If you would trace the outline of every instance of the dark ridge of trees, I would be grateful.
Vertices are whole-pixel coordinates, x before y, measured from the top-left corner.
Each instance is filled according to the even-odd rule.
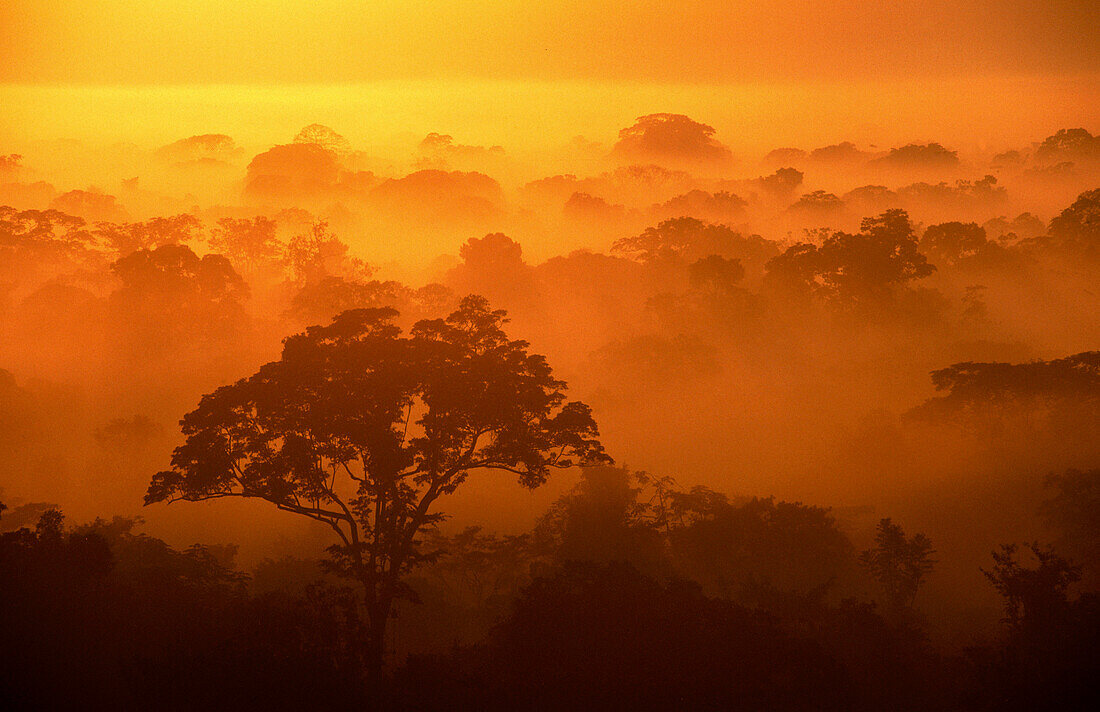
[[[1090,351],[1059,359],[1018,364],[996,363],[960,363],[932,372],[932,380],[937,390],[947,394],[930,401],[924,408],[946,412],[959,412],[985,402],[1001,404],[1010,401],[1036,401],[1061,398],[1074,399],[1080,398],[1087,404],[1096,405],[1100,395],[1100,351]]]
[[[855,572],[855,549],[827,509],[767,498],[750,498],[734,501],[701,485],[684,491],[673,480],[618,468],[584,468],[579,484],[553,504],[534,529],[532,543],[544,561],[624,562],[648,575],[664,579],[681,578],[697,582],[708,595],[759,605],[773,594],[811,596],[831,594],[833,589],[852,589]]]
[[[951,705],[951,691],[921,685],[921,676],[931,671],[945,676],[946,665],[907,633],[889,628],[871,609],[850,602],[834,609],[803,601],[797,620],[703,595],[698,586],[686,581],[656,582],[623,563],[598,564],[574,562],[536,579],[521,592],[509,614],[482,645],[443,655],[413,657],[394,678],[403,709],[566,709],[579,705],[595,709],[790,709],[875,709],[886,700],[904,710]]]
[[[1007,544],[992,553],[993,565],[981,571],[1004,600],[1006,635],[1001,645],[970,648],[967,653],[975,685],[975,709],[1046,709],[1053,710],[1092,707],[1100,700],[1094,681],[1097,666],[1095,646],[1100,637],[1100,599],[1094,589],[1079,596],[1070,595],[1069,589],[1081,576],[1081,569],[1048,547],[1034,542],[1026,547],[1025,561],[1020,559],[1021,549],[1014,544]]]
[[[47,507],[32,526],[0,535],[0,627],[0,696],[13,709],[50,709],[78,696],[88,706],[285,709],[320,703],[389,709],[619,709],[726,709],[743,705],[772,709],[1058,709],[1077,700],[1095,699],[1093,647],[1100,625],[1095,593],[1072,594],[1081,569],[1047,547],[1032,543],[1028,562],[1014,545],[1003,546],[983,573],[1004,601],[1003,636],[956,652],[939,651],[926,639],[921,616],[902,615],[931,566],[931,545],[923,535],[908,536],[889,519],[880,520],[875,545],[860,557],[868,575],[885,588],[881,607],[858,597],[824,595],[835,579],[822,559],[851,560],[853,547],[825,510],[766,499],[735,500],[700,486],[684,491],[669,479],[604,467],[586,469],[581,483],[556,503],[533,532],[504,538],[471,527],[449,536],[426,528],[423,541],[436,555],[423,558],[406,580],[417,601],[401,606],[401,619],[422,620],[430,639],[405,623],[403,633],[425,648],[393,663],[386,677],[371,674],[369,621],[363,618],[362,594],[307,560],[265,561],[250,578],[234,568],[235,547],[196,545],[180,551],[140,531],[141,521],[117,517],[67,529],[60,511]],[[716,567],[753,584],[734,595],[713,585]],[[827,579],[814,581],[806,566],[817,566]],[[447,630],[460,645],[439,645]],[[1077,483],[1082,473],[1069,472],[1065,483]]]
[[[566,565],[559,573],[534,580],[519,596],[509,617],[495,629],[473,673],[475,683],[465,687],[472,695],[459,706],[502,708],[561,709],[580,704],[596,708],[687,709],[716,708],[734,701],[751,706],[785,707],[816,695],[827,705],[838,667],[810,642],[796,639],[772,620],[729,603],[706,598],[686,583],[662,585],[619,563]],[[438,669],[424,669],[434,661],[410,663],[404,688],[413,708],[439,709],[446,700],[427,697],[435,686],[429,682]]]
[[[341,589],[317,585],[299,598],[279,593],[255,597],[246,594],[246,578],[232,568],[231,553],[199,544],[182,551],[136,531],[137,521],[118,518],[65,530],[59,511],[44,512],[35,527],[0,534],[0,658],[0,702],[8,709],[49,710],[76,704],[87,709],[291,709],[318,704],[366,704],[361,658],[361,628],[354,599]]]

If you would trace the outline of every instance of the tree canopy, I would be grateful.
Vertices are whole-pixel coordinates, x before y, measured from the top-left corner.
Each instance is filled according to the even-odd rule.
[[[793,245],[766,265],[768,281],[775,287],[802,294],[818,294],[829,300],[844,304],[880,301],[910,282],[930,275],[936,270],[918,250],[918,243],[908,214],[904,210],[892,209],[877,216],[864,219],[858,234],[838,232],[828,235],[820,246],[804,242]]]

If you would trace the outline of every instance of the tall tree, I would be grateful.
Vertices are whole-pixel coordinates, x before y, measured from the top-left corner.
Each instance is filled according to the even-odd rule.
[[[368,659],[376,675],[380,674],[384,651],[384,634],[394,601],[411,593],[402,578],[411,568],[432,555],[421,546],[420,535],[445,516],[433,510],[436,500],[455,491],[477,469],[494,469],[514,473],[525,488],[541,485],[553,469],[577,464],[609,462],[588,406],[564,400],[565,383],[555,378],[544,357],[529,353],[527,342],[509,339],[504,331],[505,312],[491,309],[484,297],[467,296],[447,319],[420,321],[406,337],[392,322],[397,313],[394,309],[359,309],[343,312],[328,326],[315,326],[286,340],[281,359],[263,366],[256,374],[204,396],[197,409],[181,420],[186,442],[174,451],[172,469],[153,476],[145,503],[237,497],[260,498],[283,510],[328,524],[339,539],[331,549],[333,568],[362,585],[369,635]]]
[[[936,562],[932,557],[935,551],[929,538],[920,532],[908,538],[901,526],[892,522],[891,518],[883,518],[878,524],[874,547],[860,554],[860,563],[883,588],[892,613],[898,615],[911,606],[924,579],[933,569]]]

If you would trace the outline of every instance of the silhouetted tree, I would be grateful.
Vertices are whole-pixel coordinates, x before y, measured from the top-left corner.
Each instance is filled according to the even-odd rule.
[[[745,270],[740,261],[735,258],[725,258],[718,255],[712,255],[692,263],[689,267],[689,279],[693,287],[702,291],[713,294],[721,294],[730,292],[744,278]]]
[[[1020,240],[1034,238],[1046,232],[1046,224],[1030,212],[1025,212],[1010,221],[1005,217],[998,217],[985,222],[982,226],[986,231],[987,235],[1005,245],[1010,245]]]
[[[805,242],[794,245],[781,255],[770,260],[767,265],[767,280],[773,287],[805,295],[818,294],[842,305],[853,305],[881,303],[910,282],[930,275],[936,270],[919,251],[917,241],[908,215],[904,210],[892,209],[878,216],[863,219],[859,234],[836,233],[829,235],[819,247]]]
[[[977,256],[989,246],[984,228],[974,223],[949,222],[930,226],[925,230],[920,242],[921,250],[937,265],[953,265],[963,260]]]
[[[314,144],[337,155],[345,155],[351,152],[350,142],[344,137],[331,128],[324,125],[315,123],[305,127],[294,137],[293,144]]]
[[[786,167],[777,169],[773,174],[756,179],[755,183],[759,185],[765,192],[775,198],[784,199],[791,195],[803,182],[804,174],[795,168]]]
[[[865,162],[872,154],[861,150],[853,143],[848,140],[840,143],[818,148],[811,151],[809,155],[810,159],[816,162],[836,164],[855,164]]]
[[[159,158],[176,162],[183,165],[200,165],[205,162],[225,162],[234,158],[241,153],[242,149],[237,146],[233,138],[224,134],[202,134],[181,139],[157,149],[156,154]]]
[[[209,239],[211,250],[227,256],[236,267],[247,274],[253,274],[262,267],[275,264],[282,255],[284,248],[278,239],[276,221],[262,216],[258,216],[250,219],[221,218],[211,233]]]
[[[349,256],[349,246],[329,231],[327,222],[320,221],[313,224],[309,231],[292,237],[286,247],[285,259],[293,281],[300,284],[305,284],[331,276],[338,276],[354,280],[367,280],[375,270],[359,258]]]
[[[612,246],[612,251],[648,264],[689,264],[712,255],[739,259],[744,266],[752,266],[757,269],[778,252],[775,244],[757,235],[745,236],[725,225],[713,224],[691,217],[679,217],[665,220],[647,229],[640,235],[618,239]]]
[[[1095,136],[1082,127],[1072,129],[1061,129],[1052,135],[1043,140],[1036,150],[1036,157],[1044,161],[1073,160],[1100,160],[1100,136]]]
[[[1027,546],[1039,564],[1034,568],[1023,567],[1017,560],[1016,555],[1018,547],[1014,544],[1002,545],[1000,552],[993,552],[994,566],[990,569],[981,571],[1004,598],[1006,622],[1013,628],[1043,629],[1062,617],[1069,603],[1067,591],[1069,586],[1080,579],[1080,569],[1048,548],[1033,542]]]
[[[76,215],[90,222],[125,222],[129,220],[128,212],[117,202],[116,196],[106,194],[95,188],[90,188],[86,190],[75,189],[61,194],[50,201],[49,208],[72,215]]]
[[[713,138],[714,128],[679,114],[659,113],[639,117],[634,125],[620,130],[618,142],[614,145],[613,154],[632,161],[637,160],[648,162],[670,161],[676,164],[698,164],[728,162],[732,157],[731,150]]]
[[[932,557],[935,552],[928,537],[919,533],[907,538],[901,526],[896,524],[889,518],[884,518],[878,523],[874,547],[861,553],[859,559],[860,563],[882,587],[886,596],[888,606],[892,613],[899,614],[912,605],[916,595],[926,576],[931,573],[936,562]]]
[[[476,289],[482,291],[495,303],[503,303],[515,314],[530,315],[538,306],[538,292],[533,268],[524,261],[521,245],[503,233],[492,233],[480,238],[469,238],[460,248],[461,263],[449,271],[446,276],[446,283],[459,294],[471,292]]]
[[[958,363],[931,373],[935,390],[944,393],[909,411],[912,416],[929,421],[958,424],[989,442],[1004,445],[1025,434],[1034,441],[1036,435],[1055,437],[1066,447],[1087,458],[1095,450],[1100,432],[1100,352],[1093,351],[1057,359],[1017,364],[968,362]]]
[[[480,238],[471,238],[460,247],[460,257],[469,268],[483,275],[502,272],[506,273],[516,271],[525,267],[522,256],[522,248],[520,244],[502,233],[493,233]]]
[[[419,322],[405,338],[391,322],[397,313],[391,309],[360,309],[342,313],[327,327],[316,326],[286,340],[281,360],[263,366],[256,374],[208,395],[181,421],[187,440],[172,456],[173,469],[156,474],[150,485],[145,502],[247,497],[263,499],[279,508],[329,525],[340,540],[331,550],[333,567],[362,585],[369,635],[368,659],[373,670],[380,671],[386,626],[395,599],[410,593],[402,577],[430,553],[420,549],[418,535],[443,517],[432,509],[438,499],[455,491],[475,469],[497,469],[514,473],[526,488],[541,485],[554,468],[607,460],[587,405],[564,401],[564,383],[554,378],[543,357],[528,353],[526,342],[508,339],[503,329],[505,313],[491,310],[483,298],[470,296],[446,319]]]
[[[291,201],[296,205],[321,199],[335,187],[341,171],[337,154],[315,143],[306,142],[274,146],[266,151],[255,156],[248,165],[244,193],[246,197],[266,202],[273,199]]]
[[[956,151],[952,151],[947,149],[939,143],[910,144],[897,148],[892,148],[887,155],[874,161],[880,165],[895,168],[914,168],[945,169],[954,167],[959,164],[959,159]]]
[[[789,207],[792,212],[808,216],[817,219],[827,219],[837,217],[844,206],[843,201],[835,194],[819,189],[799,196],[798,200]]]
[[[15,286],[33,282],[36,278],[47,277],[60,272],[99,267],[104,261],[93,236],[87,228],[84,219],[55,210],[17,210],[8,206],[0,206],[0,291],[8,284]]]
[[[123,283],[123,288],[115,294],[125,294],[127,289],[142,291],[141,298],[150,299],[155,295],[168,295],[187,294],[205,302],[222,303],[243,299],[248,293],[247,285],[224,256],[207,254],[200,259],[188,246],[172,244],[160,247],[154,250],[141,250],[115,262],[111,268]]]
[[[1049,234],[1059,248],[1092,258],[1100,258],[1100,188],[1081,193],[1072,204],[1050,221]]]
[[[209,254],[199,257],[185,244],[169,244],[150,250],[139,250],[115,262],[111,268],[123,284],[110,295],[108,303],[115,327],[129,343],[132,357],[148,360],[150,354],[158,354],[167,349],[194,345],[206,341],[240,338],[247,319],[243,306],[250,293],[248,285],[223,255]]]

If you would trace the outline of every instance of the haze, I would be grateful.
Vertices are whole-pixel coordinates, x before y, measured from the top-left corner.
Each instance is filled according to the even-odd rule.
[[[182,2],[12,2],[0,6],[0,583],[13,602],[0,619],[5,651],[30,651],[0,676],[0,699],[28,709],[70,705],[82,692],[113,708],[242,709],[336,704],[387,709],[704,709],[1008,709],[1063,709],[1095,679],[1095,656],[1080,655],[1100,637],[1100,102],[1100,9],[1095,2],[701,2],[682,7],[656,2]],[[59,650],[80,650],[68,671],[53,665]],[[281,665],[314,683],[294,690]]]

